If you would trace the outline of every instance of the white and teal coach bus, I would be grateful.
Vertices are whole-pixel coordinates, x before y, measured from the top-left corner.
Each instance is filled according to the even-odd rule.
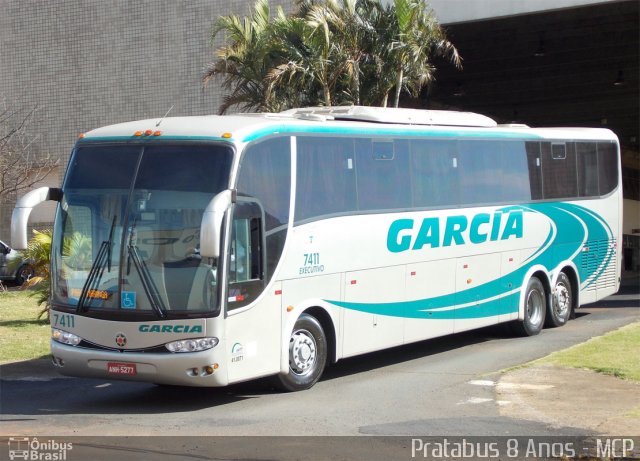
[[[58,200],[51,253],[52,360],[64,375],[123,379],[192,386],[220,386],[272,375],[285,391],[312,387],[328,364],[346,357],[509,321],[524,335],[537,335],[544,326],[562,327],[578,306],[613,294],[619,287],[622,208],[619,142],[609,129],[531,128],[521,125],[498,125],[487,117],[469,113],[351,107],[297,109],[278,114],[190,117],[140,121],[99,128],[81,136],[72,152],[62,189],[36,189],[19,200],[11,222],[15,248],[26,246],[26,225],[31,209],[44,200]]]

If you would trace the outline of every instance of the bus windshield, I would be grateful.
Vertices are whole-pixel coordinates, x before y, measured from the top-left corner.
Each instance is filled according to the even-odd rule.
[[[63,198],[58,210],[52,245],[52,271],[53,305],[75,309],[78,314],[115,311],[119,314],[133,313],[153,315],[159,318],[169,318],[198,313],[214,313],[218,310],[217,289],[217,261],[199,256],[200,224],[205,207],[216,194],[228,187],[233,151],[229,146],[217,144],[184,143],[139,145],[97,144],[78,147],[73,154],[63,188]]]

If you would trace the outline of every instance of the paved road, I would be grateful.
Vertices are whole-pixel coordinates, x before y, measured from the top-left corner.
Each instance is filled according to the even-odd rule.
[[[578,318],[559,329],[547,329],[534,338],[508,338],[500,329],[487,329],[424,342],[342,361],[327,371],[323,380],[310,390],[292,394],[280,394],[272,391],[265,382],[250,383],[222,389],[182,389],[164,388],[149,384],[70,378],[53,378],[45,384],[40,380],[3,377],[0,399],[4,433],[23,434],[153,435],[170,433],[176,435],[344,435],[446,434],[477,435],[519,433],[532,435],[550,433],[549,428],[533,426],[526,421],[506,421],[498,416],[497,405],[492,400],[491,390],[469,383],[508,367],[517,365],[578,343],[638,319],[637,298],[620,295],[594,307],[582,308]]]
[[[43,434],[47,436],[162,435],[240,436],[253,435],[375,435],[548,436],[555,435],[576,436],[586,434],[585,430],[573,427],[553,428],[538,422],[501,416],[493,388],[477,384],[493,379],[499,371],[546,355],[640,319],[638,293],[624,293],[579,310],[578,318],[559,329],[546,329],[539,336],[528,338],[508,337],[501,328],[492,328],[419,343],[342,361],[327,371],[323,379],[312,390],[290,394],[275,393],[265,382],[248,383],[223,389],[175,389],[146,384],[57,377],[52,374],[11,373],[3,372],[0,399],[3,436]],[[406,449],[406,442],[395,441],[378,450],[373,442],[366,448],[380,454],[389,449]],[[225,445],[249,450],[252,445],[227,439],[214,439],[219,447]],[[346,440],[332,444],[333,449],[349,450],[350,445]],[[159,450],[157,441],[146,445],[145,450]],[[260,457],[260,450],[254,448],[255,454],[243,454],[249,458]],[[127,453],[127,459],[136,459],[135,450]],[[201,445],[212,444],[212,439],[202,439]],[[304,443],[320,443],[315,439]]]

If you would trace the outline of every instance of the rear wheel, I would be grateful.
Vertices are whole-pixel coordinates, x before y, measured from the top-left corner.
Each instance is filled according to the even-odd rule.
[[[573,300],[571,283],[567,275],[564,272],[560,273],[553,289],[550,302],[547,309],[546,325],[550,327],[559,327],[564,325],[569,319],[572,309],[572,304]]]
[[[522,336],[531,336],[539,334],[543,327],[547,308],[546,295],[543,285],[537,277],[532,277],[528,282],[525,295],[524,318],[516,323],[515,328],[516,332]]]
[[[310,388],[317,382],[325,368],[327,357],[327,344],[326,337],[321,325],[315,317],[303,313],[296,322],[289,341],[289,369],[287,374],[280,374],[275,377],[277,386],[286,391],[297,391]]]

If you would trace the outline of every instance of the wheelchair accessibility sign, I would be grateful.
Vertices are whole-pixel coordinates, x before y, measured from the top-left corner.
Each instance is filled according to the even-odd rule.
[[[126,309],[135,309],[136,307],[136,292],[130,291],[122,291],[121,294],[121,308]]]

